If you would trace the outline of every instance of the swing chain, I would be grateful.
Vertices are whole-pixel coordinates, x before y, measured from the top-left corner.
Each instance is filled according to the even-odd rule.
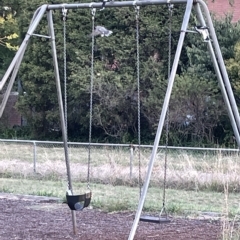
[[[67,129],[67,64],[66,60],[67,56],[66,51],[66,25],[67,13],[67,9],[65,9],[65,5],[62,10],[63,18],[63,42],[64,48],[63,52],[64,64],[64,107],[65,113],[64,111],[65,120],[66,134],[67,135],[68,130]],[[66,136],[67,139],[69,138]]]
[[[93,91],[94,73],[94,35],[92,35],[92,42],[91,59],[91,74],[90,91],[90,108],[89,125],[89,138],[88,155],[88,165],[87,182],[87,188],[90,189],[90,169],[91,157],[91,153],[92,129],[92,115],[93,109]],[[92,32],[93,32],[95,28],[94,24],[95,22],[95,18],[96,8],[92,8],[91,10],[92,18]]]
[[[67,60],[66,40],[66,28],[67,12],[67,8],[66,10],[64,3],[63,6],[62,10],[63,20],[63,47],[64,71],[64,114],[65,128],[66,128],[65,132],[65,136],[68,142],[68,135],[67,116]],[[74,194],[73,193],[72,185],[71,182],[70,171],[66,173],[68,178],[67,183],[67,193],[70,195]],[[67,144],[66,153],[68,156],[68,146]],[[68,167],[66,168],[70,169],[69,162],[67,162]]]
[[[139,173],[139,187],[140,195],[141,197],[142,190],[142,186],[141,161],[141,153],[140,149],[141,145],[141,130],[140,111],[141,107],[140,106],[140,64],[139,57],[140,59],[139,48],[139,14],[140,6],[136,6],[135,4],[136,20],[136,45],[137,51],[136,55],[137,59],[136,68],[137,66],[137,85],[138,103],[138,155]]]
[[[167,108],[166,125],[166,140],[165,151],[164,168],[164,172],[163,191],[163,202],[162,209],[160,213],[160,217],[163,213],[166,215],[167,215],[165,207],[166,197],[166,185],[167,167],[168,148],[169,136],[169,107]],[[168,57],[168,82],[170,77],[171,71],[171,51],[172,39],[171,41],[172,35],[172,20],[173,4],[170,3],[170,0],[168,5],[169,13],[169,35],[168,50],[169,48]]]

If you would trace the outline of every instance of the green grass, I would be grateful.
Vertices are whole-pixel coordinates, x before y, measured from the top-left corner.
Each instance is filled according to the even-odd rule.
[[[195,214],[199,212],[215,212],[222,213],[223,209],[225,196],[224,193],[205,191],[187,191],[183,190],[167,189],[166,193],[167,198],[166,207],[170,214],[184,215]],[[99,208],[105,211],[111,212],[112,211],[122,211],[126,210],[135,211],[137,207],[139,196],[139,190],[137,187],[121,186],[113,186],[109,184],[90,184],[93,195],[91,205],[95,208]],[[22,179],[18,179],[0,178],[0,191],[5,192],[19,194],[23,194],[60,197],[63,201],[65,199],[66,182],[62,181],[46,181]],[[149,188],[144,207],[144,211],[149,212],[160,212],[162,205],[162,189],[151,187],[153,188]],[[240,194],[232,194],[234,193],[228,195],[228,207],[229,215],[235,216],[240,214],[240,206],[239,204]],[[85,192],[86,188],[86,184],[74,183],[74,194],[81,194]]]

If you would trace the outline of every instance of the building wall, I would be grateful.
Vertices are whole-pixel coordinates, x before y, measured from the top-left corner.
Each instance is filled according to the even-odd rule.
[[[220,19],[225,17],[228,14],[232,14],[233,16],[232,22],[236,22],[240,20],[240,0],[234,0],[234,2],[232,6],[230,5],[229,0],[214,0],[214,2],[211,1],[213,0],[205,0],[205,1],[207,4],[210,11],[211,12],[218,18]]]
[[[17,110],[16,110],[15,106],[18,99],[18,92],[11,92],[11,93],[8,100],[2,116],[1,121],[4,125],[5,126],[10,128],[14,126],[21,126],[22,124],[22,120],[21,116]],[[3,96],[0,96],[0,100],[2,103]]]

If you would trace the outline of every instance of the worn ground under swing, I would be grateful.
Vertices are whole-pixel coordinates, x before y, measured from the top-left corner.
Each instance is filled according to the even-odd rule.
[[[0,240],[20,239],[29,240],[48,239],[46,240],[57,239],[59,240],[64,239],[105,240],[122,240],[127,239],[132,225],[135,213],[131,212],[111,213],[106,213],[98,210],[90,209],[85,209],[80,212],[76,212],[78,231],[77,235],[73,235],[71,217],[71,213],[66,204],[58,203],[55,198],[34,197],[6,194],[0,194]],[[203,239],[210,240],[221,239],[221,225],[219,221],[193,219],[173,218],[169,224],[161,224],[140,222],[134,239],[140,240],[151,239],[171,240],[174,239],[178,240],[197,239]]]

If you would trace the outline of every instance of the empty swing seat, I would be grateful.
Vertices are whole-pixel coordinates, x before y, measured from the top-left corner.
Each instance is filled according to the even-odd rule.
[[[147,216],[142,216],[140,217],[140,221],[146,222],[157,223],[168,223],[171,221],[166,217],[161,217],[149,216],[145,215]]]
[[[88,192],[87,193],[80,195],[70,195],[66,194],[66,197],[67,203],[70,209],[73,210],[79,211],[85,209],[83,208],[88,207],[91,201],[92,192]]]

